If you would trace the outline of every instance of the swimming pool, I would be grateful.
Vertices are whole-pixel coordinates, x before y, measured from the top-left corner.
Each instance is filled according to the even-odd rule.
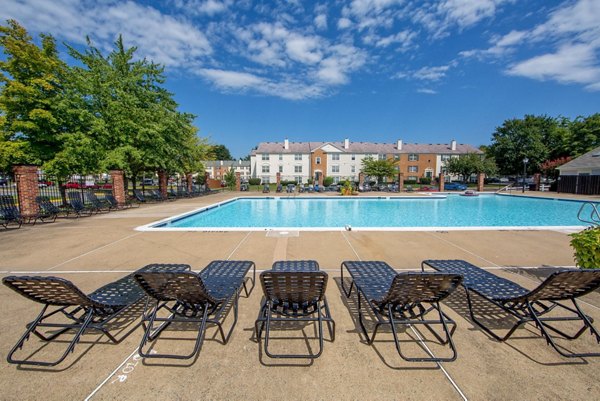
[[[342,229],[363,230],[410,230],[485,229],[580,228],[584,226],[577,218],[577,213],[582,203],[577,201],[496,195],[483,195],[475,197],[453,195],[443,196],[421,197],[365,197],[349,198],[327,197],[266,197],[254,198],[250,197],[236,198],[188,213],[136,228],[143,231],[241,231],[274,229],[279,230],[338,230]]]

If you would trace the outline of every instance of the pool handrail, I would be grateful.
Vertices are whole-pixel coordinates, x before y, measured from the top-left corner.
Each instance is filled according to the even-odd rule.
[[[584,202],[581,206],[578,212],[577,217],[579,221],[596,226],[600,226],[600,213],[597,204],[594,202]],[[582,217],[582,213],[588,204],[591,208],[589,219]]]

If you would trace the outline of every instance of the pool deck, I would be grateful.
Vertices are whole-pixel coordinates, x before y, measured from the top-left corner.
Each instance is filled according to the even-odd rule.
[[[503,400],[523,399],[580,400],[597,399],[600,389],[596,373],[600,367],[600,358],[565,359],[548,346],[533,326],[524,326],[506,343],[497,343],[467,318],[462,292],[457,292],[445,302],[444,311],[459,324],[454,336],[459,358],[452,363],[408,363],[397,355],[389,332],[380,333],[374,346],[367,345],[359,332],[356,316],[356,298],[346,299],[340,289],[340,263],[345,260],[384,260],[398,270],[418,269],[423,259],[464,259],[532,289],[558,266],[574,266],[567,230],[512,231],[508,230],[408,232],[301,232],[282,234],[275,232],[140,232],[135,227],[247,193],[222,193],[200,198],[180,200],[85,218],[70,219],[0,232],[0,272],[3,277],[10,274],[55,275],[72,280],[86,293],[149,263],[188,263],[197,271],[214,259],[252,259],[260,270],[268,269],[274,260],[315,259],[330,276],[327,294],[337,331],[335,342],[326,341],[323,356],[313,361],[268,359],[252,333],[261,298],[260,284],[248,298],[240,298],[239,321],[227,346],[216,340],[216,328],[208,328],[207,339],[197,360],[181,363],[170,361],[142,362],[134,356],[142,334],[141,327],[116,346],[97,334],[87,334],[64,363],[55,368],[34,369],[7,364],[6,355],[31,320],[38,314],[41,307],[0,285],[2,304],[0,347],[0,400],[26,399],[71,400],[90,398],[94,400],[208,399],[287,400],[348,399],[381,400],[401,399],[422,400]],[[295,337],[296,341],[274,341],[272,346],[281,351],[300,352],[308,344],[315,350],[313,327],[274,334]],[[187,352],[193,344],[192,331],[169,331],[170,339],[156,345],[159,351]],[[587,332],[577,342],[558,342],[569,350],[600,352],[600,347]],[[585,295],[582,308],[599,323],[600,319],[600,293]],[[40,356],[57,351],[56,344],[46,346],[33,336],[25,345]],[[402,345],[408,352],[423,353],[411,330],[402,333]],[[446,350],[427,341],[436,355],[443,355]],[[538,195],[582,199],[571,195],[534,193]],[[425,331],[419,331],[426,340],[432,336]],[[598,202],[600,197],[587,197]]]

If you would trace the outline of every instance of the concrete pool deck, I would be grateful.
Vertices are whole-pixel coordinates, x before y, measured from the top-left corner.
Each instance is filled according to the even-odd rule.
[[[178,365],[162,361],[142,362],[134,355],[142,335],[141,327],[116,346],[97,334],[87,334],[63,364],[49,369],[31,369],[7,364],[6,355],[31,320],[39,313],[40,306],[1,286],[0,291],[4,312],[0,317],[2,332],[0,339],[0,399],[87,399],[102,400],[141,399],[416,399],[496,400],[515,399],[594,399],[600,394],[600,383],[596,378],[600,358],[566,360],[547,345],[533,326],[525,326],[507,343],[496,343],[466,317],[462,292],[458,291],[446,302],[444,310],[459,324],[454,336],[459,358],[452,363],[409,363],[400,359],[387,332],[380,334],[374,346],[367,346],[357,328],[355,298],[346,299],[341,292],[339,267],[342,260],[384,260],[397,269],[418,269],[423,259],[464,259],[531,289],[558,266],[573,266],[573,256],[566,231],[546,231],[352,232],[300,232],[283,235],[273,232],[138,232],[134,227],[240,195],[225,193],[201,198],[180,200],[80,219],[59,219],[56,223],[0,232],[0,273],[54,275],[72,280],[86,293],[149,263],[188,263],[197,271],[214,259],[252,259],[260,270],[268,269],[275,259],[316,259],[330,276],[327,294],[336,327],[336,342],[325,341],[324,355],[312,362],[271,360],[264,355],[252,332],[261,297],[260,284],[248,298],[240,298],[239,321],[227,346],[216,340],[216,329],[208,328],[206,342],[197,360]],[[293,352],[307,346],[315,347],[313,326],[275,334],[293,338],[297,341],[273,341],[273,348]],[[169,332],[170,339],[156,345],[160,351],[189,352],[193,332],[182,330]],[[559,342],[570,350],[600,351],[600,347],[587,332],[575,343]],[[587,294],[581,308],[600,322],[600,293]],[[25,346],[41,355],[58,351],[57,344],[46,346],[33,336]],[[410,329],[401,336],[407,352],[422,352]],[[427,342],[436,354],[446,351]],[[423,330],[421,336],[431,339]]]

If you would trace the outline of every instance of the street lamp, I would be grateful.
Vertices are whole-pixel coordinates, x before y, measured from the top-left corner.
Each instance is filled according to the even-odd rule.
[[[523,178],[523,182],[522,193],[526,192],[525,191],[525,184],[527,172],[526,174],[527,163],[529,162],[529,160],[526,156],[523,160],[524,168]]]

